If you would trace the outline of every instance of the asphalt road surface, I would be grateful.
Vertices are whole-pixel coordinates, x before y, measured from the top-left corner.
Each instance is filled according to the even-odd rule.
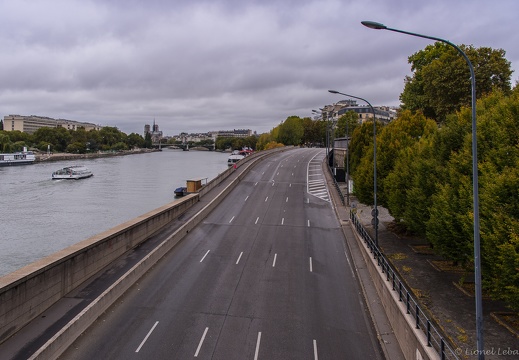
[[[321,166],[324,149],[294,149],[270,157],[258,163],[240,183],[211,214],[106,312],[62,355],[61,359],[255,359],[281,360],[294,359],[383,359],[344,242],[344,237],[332,207]]]

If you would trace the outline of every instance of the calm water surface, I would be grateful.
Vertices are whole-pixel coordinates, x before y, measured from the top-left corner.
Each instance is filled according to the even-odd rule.
[[[227,169],[227,159],[230,154],[201,151],[193,151],[166,150],[159,152],[95,159],[39,163],[27,166],[0,167],[0,277],[37,260],[120,224],[175,200],[174,189],[180,186],[185,186],[187,179],[207,177],[209,181]],[[80,180],[51,180],[51,173],[60,168],[74,164],[85,165],[94,173],[93,177]]]

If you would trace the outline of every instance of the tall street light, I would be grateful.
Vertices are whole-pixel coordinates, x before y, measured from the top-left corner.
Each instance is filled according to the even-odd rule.
[[[335,90],[328,90],[330,93],[343,95],[344,96],[353,98],[361,100],[367,103],[371,110],[373,114],[373,130],[374,152],[374,200],[373,219],[373,223],[375,231],[375,245],[378,251],[378,219],[377,196],[377,182],[376,159],[376,116],[375,111],[373,107],[369,101],[363,98],[343,93],[339,92]]]
[[[379,30],[387,30],[417,37],[429,39],[445,43],[455,48],[465,60],[469,66],[471,79],[471,93],[472,97],[471,101],[472,115],[472,149],[473,205],[474,218],[473,219],[474,243],[475,290],[476,314],[477,347],[478,353],[478,359],[484,359],[483,325],[482,302],[481,269],[480,240],[479,207],[478,182],[477,147],[476,122],[476,89],[474,68],[471,62],[467,56],[459,47],[447,40],[441,38],[414,33],[388,27],[380,23],[371,21],[363,21],[360,23],[369,28]]]

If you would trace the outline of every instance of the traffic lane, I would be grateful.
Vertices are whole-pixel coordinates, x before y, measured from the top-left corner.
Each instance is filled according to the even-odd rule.
[[[198,332],[197,324],[201,321],[200,316],[207,314],[218,315],[225,312],[232,297],[233,289],[240,275],[240,269],[234,270],[229,264],[236,264],[237,257],[233,247],[228,245],[233,242],[233,236],[242,240],[243,245],[235,246],[246,252],[247,236],[239,236],[240,228],[235,226],[231,234],[227,235],[230,226],[211,225],[209,229],[202,231],[197,228],[190,235],[191,239],[185,243],[201,242],[180,260],[177,247],[173,259],[168,256],[161,261],[123,296],[120,302],[101,317],[92,328],[88,330],[72,348],[79,347],[82,353],[66,353],[63,358],[73,357],[87,359],[93,356],[109,358],[135,355],[133,345],[142,340],[150,324],[158,320],[162,321],[148,341],[153,342],[155,338],[163,339],[165,335],[161,329],[166,329],[167,335],[174,337],[174,341],[159,342],[146,351],[148,357],[151,351],[159,355],[178,349],[189,348]],[[208,240],[207,233],[215,234]],[[163,328],[170,323],[176,326]],[[227,241],[216,241],[219,237]],[[243,230],[250,236],[250,230]],[[207,248],[212,248],[211,252],[207,253]]]

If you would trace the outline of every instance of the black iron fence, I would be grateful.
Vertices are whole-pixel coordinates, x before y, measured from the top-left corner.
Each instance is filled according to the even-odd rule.
[[[421,329],[427,337],[427,345],[434,348],[440,356],[441,360],[454,359],[460,359],[449,345],[430,320],[413,297],[411,292],[407,289],[386,258],[375,245],[375,243],[358,218],[354,212],[350,212],[350,218],[357,231],[364,241],[376,260],[378,265],[381,269],[382,274],[385,274],[386,281],[391,282],[392,290],[398,292],[398,297],[400,302],[405,302],[406,312],[408,315],[413,317],[416,329]]]

